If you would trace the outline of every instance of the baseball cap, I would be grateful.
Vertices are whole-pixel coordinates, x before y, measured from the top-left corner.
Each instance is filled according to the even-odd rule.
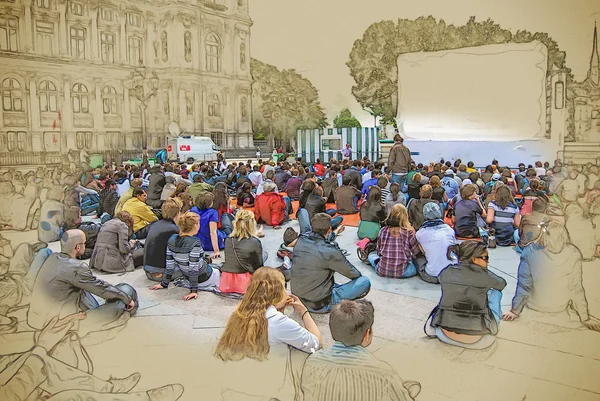
[[[497,181],[500,180],[501,176],[499,173],[496,173],[492,175],[492,179],[493,181]]]
[[[454,171],[452,169],[448,169],[445,171],[445,175],[447,176],[454,175]]]

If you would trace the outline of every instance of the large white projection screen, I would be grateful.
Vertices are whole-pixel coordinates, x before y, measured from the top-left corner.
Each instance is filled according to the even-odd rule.
[[[503,141],[542,138],[545,134],[547,50],[544,44],[538,41],[524,44],[502,44],[458,49],[449,51],[410,53],[398,57],[398,118],[402,123],[406,137],[415,139],[460,140],[470,139],[494,141]]]

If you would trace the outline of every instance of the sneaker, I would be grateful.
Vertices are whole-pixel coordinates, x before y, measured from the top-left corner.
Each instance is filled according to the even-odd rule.
[[[113,384],[112,393],[128,393],[137,385],[141,378],[141,374],[136,372],[128,377],[121,379],[110,378],[108,381]]]
[[[183,385],[177,384],[173,384],[150,390],[146,392],[150,401],[175,401],[179,399],[183,395],[184,389]]]

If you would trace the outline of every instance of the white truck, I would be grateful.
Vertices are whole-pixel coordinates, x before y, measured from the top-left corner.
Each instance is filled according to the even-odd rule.
[[[167,159],[170,161],[176,161],[189,163],[200,162],[216,161],[219,150],[215,143],[209,137],[199,136],[179,136],[177,137],[171,137],[167,139]]]

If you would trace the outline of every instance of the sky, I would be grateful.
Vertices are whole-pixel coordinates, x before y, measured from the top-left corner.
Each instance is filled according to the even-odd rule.
[[[600,22],[600,0],[409,0],[251,0],[250,5],[250,14],[254,24],[251,29],[251,57],[284,69],[293,68],[310,80],[319,91],[321,103],[331,121],[342,108],[348,107],[364,126],[374,126],[373,117],[361,109],[350,92],[354,82],[346,65],[354,41],[361,39],[364,32],[372,23],[384,20],[411,19],[431,15],[438,19],[443,18],[447,24],[464,25],[472,15],[479,21],[491,18],[503,28],[515,32],[520,29],[536,32],[545,32],[558,42],[560,49],[567,52],[567,66],[572,69],[575,79],[582,80],[587,76],[591,53],[594,21]]]

